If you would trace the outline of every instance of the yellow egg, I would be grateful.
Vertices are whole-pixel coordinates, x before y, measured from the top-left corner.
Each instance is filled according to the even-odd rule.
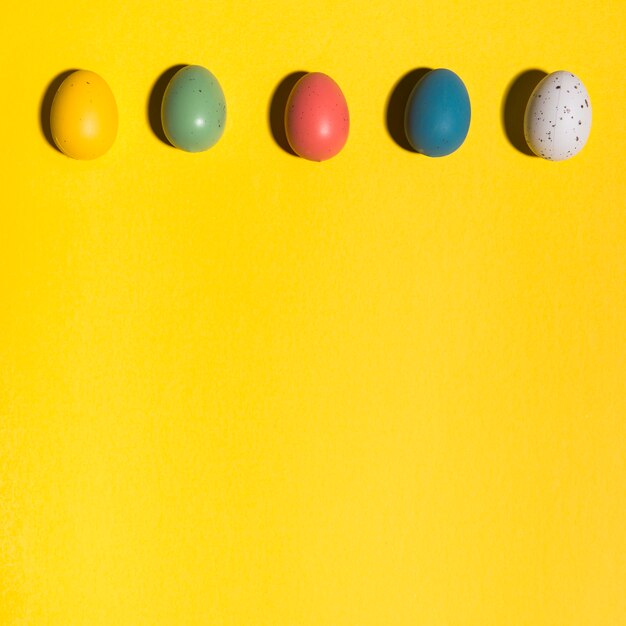
[[[63,81],[53,99],[50,116],[50,127],[53,139],[60,150],[65,154],[76,159],[87,160],[96,158],[107,152],[115,140],[118,126],[118,112],[114,96],[108,84],[96,73],[85,70],[79,70],[72,73]]]

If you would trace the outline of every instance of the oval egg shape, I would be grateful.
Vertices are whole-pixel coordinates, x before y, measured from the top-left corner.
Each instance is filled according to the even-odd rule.
[[[316,72],[307,74],[296,83],[289,96],[285,112],[285,128],[288,141],[295,153],[301,157],[314,161],[323,161],[331,158],[340,152],[347,141],[350,123],[347,102],[340,88],[334,80],[323,73]]]
[[[63,80],[54,97],[50,112],[50,130],[57,147],[66,155],[75,159],[88,160],[96,158],[107,152],[115,140],[118,128],[118,112],[114,96],[108,84],[96,73],[85,70],[77,70]]]
[[[468,92],[462,80],[453,72],[447,69],[436,69],[425,74],[414,87],[409,97],[405,113],[405,131],[408,140],[416,151],[431,157],[446,156],[457,150],[463,143],[468,133],[471,116],[471,106]]]
[[[592,117],[591,102],[587,91],[581,80],[571,72],[557,71],[543,78],[535,88],[526,106],[524,121],[524,131],[526,140],[533,153],[548,160],[559,161],[568,159],[580,152],[586,143],[590,133]]]
[[[164,133],[172,145],[187,152],[199,152],[207,150],[217,143],[223,134],[226,121],[226,105],[224,93],[216,77],[206,68],[196,65],[190,65],[182,68],[173,76],[164,93],[161,109],[161,118]]]

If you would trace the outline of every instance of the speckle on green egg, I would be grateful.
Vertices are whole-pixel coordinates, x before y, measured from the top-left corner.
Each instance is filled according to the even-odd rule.
[[[224,94],[216,77],[203,66],[191,65],[182,68],[173,77],[167,87],[162,101],[161,114],[163,129],[167,138],[173,146],[188,152],[199,152],[207,150],[218,142],[224,131],[226,119],[226,107]]]

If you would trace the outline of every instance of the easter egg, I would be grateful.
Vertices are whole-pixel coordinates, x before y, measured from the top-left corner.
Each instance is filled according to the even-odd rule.
[[[572,73],[565,71],[557,71],[543,78],[535,88],[526,106],[524,122],[524,132],[527,143],[535,154],[548,160],[559,161],[568,159],[580,152],[586,143],[590,133],[592,116],[591,103],[587,90],[580,79]]]
[[[446,156],[457,150],[463,143],[468,133],[471,115],[470,99],[464,83],[454,72],[446,69],[436,69],[425,74],[412,90],[408,100],[405,112],[405,130],[407,138],[416,151],[431,157]]]
[[[307,74],[296,83],[289,96],[285,112],[285,128],[288,141],[295,153],[301,157],[314,161],[323,161],[329,159],[339,153],[346,143],[349,132],[349,113],[346,100],[340,88],[335,81],[323,73],[316,72]]]
[[[217,143],[224,131],[226,119],[226,106],[224,94],[216,77],[206,68],[196,65],[182,67],[171,79],[164,93],[161,109],[161,118],[164,133],[172,145],[187,152],[199,152],[207,150]]]
[[[118,112],[114,96],[107,83],[96,73],[85,70],[77,70],[69,75],[60,85],[53,99],[50,111],[50,130],[55,143],[64,154],[75,159],[87,160],[96,158],[107,152],[114,142],[118,127]]]

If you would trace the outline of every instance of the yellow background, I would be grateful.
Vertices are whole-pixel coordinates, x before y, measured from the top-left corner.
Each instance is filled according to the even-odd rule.
[[[0,397],[0,622],[4,625],[470,626],[618,626],[626,624],[626,348],[625,3],[581,0],[546,2],[272,0],[263,2],[37,0],[5,4],[1,24]],[[523,155],[508,142],[501,123],[502,100],[513,77],[530,68],[579,74],[591,94],[594,118],[589,145],[572,161],[556,164]],[[451,157],[432,160],[400,149],[384,126],[387,96],[403,73],[420,66],[452,68],[464,79],[472,99],[473,119],[467,142]],[[317,165],[288,155],[274,143],[267,123],[271,92],[286,74],[300,70],[328,72],[341,86],[351,109],[351,136],[342,154]],[[48,146],[39,127],[40,98],[55,75],[70,68],[89,68],[105,77],[117,97],[121,126],[113,150],[94,162],[73,162]],[[205,64],[219,79],[227,97],[228,125],[220,144],[204,154],[186,154],[163,145],[149,128],[145,104],[160,72],[177,63]]]

